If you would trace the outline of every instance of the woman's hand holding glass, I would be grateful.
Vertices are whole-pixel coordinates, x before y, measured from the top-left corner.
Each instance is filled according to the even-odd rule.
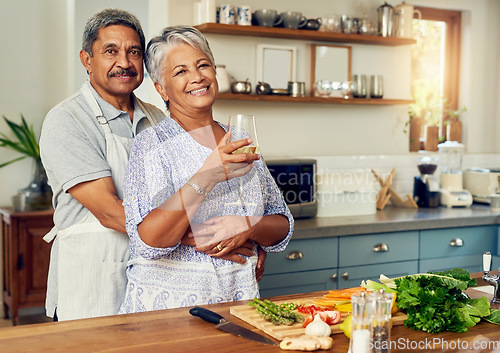
[[[254,223],[258,222],[261,217],[247,217],[232,215],[216,217],[211,218],[203,223],[203,227],[189,236],[196,237],[197,246],[196,250],[203,252],[209,255],[214,255],[217,257],[221,257],[234,250],[242,246],[252,237]]]
[[[230,138],[230,133],[226,133],[219,143],[217,147],[208,157],[203,165],[195,176],[196,180],[206,180],[206,184],[213,188],[216,184],[236,177],[240,177],[246,174],[252,169],[254,161],[260,159],[260,155],[255,153],[232,153],[243,147],[251,145],[253,141],[251,138],[228,142]]]

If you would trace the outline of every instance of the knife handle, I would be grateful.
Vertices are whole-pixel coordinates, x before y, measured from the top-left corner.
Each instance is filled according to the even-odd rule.
[[[207,309],[201,307],[195,306],[189,310],[189,313],[194,316],[197,316],[206,321],[215,324],[221,323],[219,322],[224,319],[222,316],[214,312]]]

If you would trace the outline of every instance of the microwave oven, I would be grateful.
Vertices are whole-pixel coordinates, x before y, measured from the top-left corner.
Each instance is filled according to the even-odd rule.
[[[312,159],[271,159],[265,161],[268,168],[294,218],[308,218],[315,217],[317,212],[316,187],[316,160]]]

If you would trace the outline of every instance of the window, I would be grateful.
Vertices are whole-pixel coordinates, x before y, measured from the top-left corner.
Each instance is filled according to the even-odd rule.
[[[458,110],[459,75],[460,53],[460,25],[461,13],[457,11],[418,7],[414,7],[421,12],[421,19],[413,19],[413,35],[417,42],[412,48],[412,64],[411,93],[415,103],[410,106],[411,116],[422,117],[422,126],[429,125],[437,126],[438,141],[440,142],[446,139],[446,131],[450,117],[449,112]],[[436,150],[438,146],[425,146],[423,139],[426,130],[422,127],[420,135],[420,147],[429,150]]]

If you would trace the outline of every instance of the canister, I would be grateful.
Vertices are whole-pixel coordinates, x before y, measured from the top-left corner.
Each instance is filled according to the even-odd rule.
[[[305,92],[305,82],[288,81],[288,92],[289,90],[291,96],[296,97],[301,97],[306,95]]]

